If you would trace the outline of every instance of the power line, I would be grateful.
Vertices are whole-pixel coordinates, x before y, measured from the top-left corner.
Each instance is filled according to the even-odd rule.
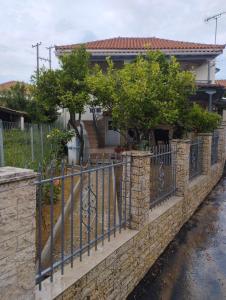
[[[218,14],[211,16],[205,19],[205,22],[208,22],[212,20],[215,20],[215,38],[214,40],[216,45],[217,36],[218,22],[218,18],[219,18],[224,14],[226,14],[226,10],[225,12],[222,12]]]

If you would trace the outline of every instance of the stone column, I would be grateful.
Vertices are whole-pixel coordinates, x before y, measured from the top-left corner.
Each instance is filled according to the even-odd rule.
[[[220,126],[218,129],[219,134],[218,147],[218,161],[223,162],[221,161],[225,160],[225,128],[224,126]]]
[[[223,120],[221,125],[222,129],[223,139],[223,146],[222,144],[223,152],[223,160],[225,160],[226,158],[226,121]]]
[[[176,147],[176,159],[175,157],[176,163],[176,195],[179,196],[184,196],[186,193],[188,188],[189,178],[189,170],[190,140],[188,139],[173,139],[171,143],[173,147]]]
[[[131,198],[127,203],[131,202],[130,216],[131,220],[128,223],[130,228],[133,229],[140,230],[148,220],[149,215],[150,203],[150,154],[146,152],[140,151],[134,151],[132,152],[128,152],[123,154],[125,158],[125,155],[130,161],[130,168],[132,169],[127,168],[127,179],[130,175],[131,181]],[[125,172],[123,172],[123,176],[125,177]]]
[[[21,130],[24,130],[24,116],[21,116],[20,119],[20,124]]]
[[[211,151],[212,137],[212,133],[199,133],[198,135],[202,140],[202,172],[204,175],[208,175],[210,174],[211,166]]]
[[[0,170],[0,299],[14,300],[15,299],[34,299],[35,275],[35,221],[36,199],[36,188],[33,182],[36,175],[33,171],[29,170],[10,167],[2,167]]]
[[[226,122],[226,110],[224,109],[223,108],[222,121],[225,122]]]

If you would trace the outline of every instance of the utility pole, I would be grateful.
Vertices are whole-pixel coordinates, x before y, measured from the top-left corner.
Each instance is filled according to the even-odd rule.
[[[40,61],[44,61],[49,63],[49,67],[51,70],[51,51],[54,47],[55,46],[46,47],[49,51],[49,58],[40,57],[39,54],[39,47],[41,44],[41,42],[34,44],[33,46],[32,44],[32,48],[36,48],[36,52],[37,66],[37,79],[39,78],[40,66]]]
[[[46,48],[49,52],[49,60],[48,58],[49,63],[49,67],[50,71],[51,69],[52,65],[51,67],[52,60],[51,56],[52,52],[52,49],[56,48],[53,46],[49,46],[51,47],[46,47]]]
[[[40,60],[39,55],[39,47],[41,44],[41,42],[38,43],[34,44],[36,45],[32,45],[32,48],[36,48],[36,54],[37,64],[36,68],[37,72],[37,80],[39,77],[39,58]]]
[[[219,18],[224,14],[226,14],[226,10],[225,12],[220,13],[212,16],[205,19],[205,22],[208,22],[212,20],[215,20],[215,37],[214,41],[216,45],[217,37],[218,22],[218,18]]]

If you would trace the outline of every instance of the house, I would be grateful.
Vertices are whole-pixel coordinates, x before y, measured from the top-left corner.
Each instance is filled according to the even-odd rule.
[[[219,80],[215,80],[215,83],[219,85],[219,86],[223,86],[225,91],[226,91],[226,79],[221,79]]]
[[[0,106],[0,120],[4,122],[6,127],[9,128],[11,127],[11,123],[14,123],[13,127],[14,125],[18,126],[18,128],[24,129],[24,120],[27,119],[28,116],[26,112],[19,111],[15,110],[2,106]]]
[[[1,83],[0,86],[0,92],[6,91],[13,87],[18,83],[20,82],[16,81],[6,81],[8,82]]]
[[[8,91],[12,88],[16,86],[18,84],[24,84],[26,89],[27,89],[29,85],[23,82],[17,81],[9,81],[0,84],[0,120],[2,120],[4,122],[12,122],[16,124],[16,126],[17,126],[23,129],[24,127],[24,121],[28,120],[28,115],[26,112],[20,111],[6,107],[6,105],[4,99],[4,93]]]
[[[115,65],[120,69],[123,65],[132,61],[140,54],[144,55],[148,51],[160,50],[168,56],[175,56],[180,63],[183,70],[190,70],[195,74],[197,86],[197,94],[190,101],[198,101],[202,105],[211,111],[220,109],[224,92],[224,88],[221,83],[215,82],[215,74],[217,70],[215,62],[216,57],[223,53],[225,45],[218,45],[176,41],[153,37],[149,38],[140,38],[118,37],[107,39],[88,42],[84,44],[87,50],[91,55],[91,64],[99,64],[104,71],[107,67],[106,58],[110,56]],[[90,147],[94,148],[97,146],[115,146],[120,144],[120,133],[114,130],[112,123],[111,116],[100,112],[100,108],[96,108],[99,110],[96,120],[92,119],[92,113],[88,107],[82,118],[91,144]],[[171,136],[169,128],[161,128],[155,129],[155,140],[160,141],[167,142]],[[60,56],[64,54],[69,53],[74,49],[80,46],[80,44],[73,44],[71,45],[55,46],[56,56]],[[64,120],[68,120],[67,112],[64,112]],[[98,130],[98,139],[97,136],[97,128]],[[96,140],[96,143],[91,142]]]

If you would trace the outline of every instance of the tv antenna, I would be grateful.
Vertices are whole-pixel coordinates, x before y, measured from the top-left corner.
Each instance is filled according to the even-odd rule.
[[[212,20],[215,20],[215,37],[214,41],[216,45],[217,37],[217,33],[218,23],[218,19],[224,14],[226,14],[226,10],[225,12],[222,12],[218,14],[211,16],[205,19],[205,22],[208,22]]]

